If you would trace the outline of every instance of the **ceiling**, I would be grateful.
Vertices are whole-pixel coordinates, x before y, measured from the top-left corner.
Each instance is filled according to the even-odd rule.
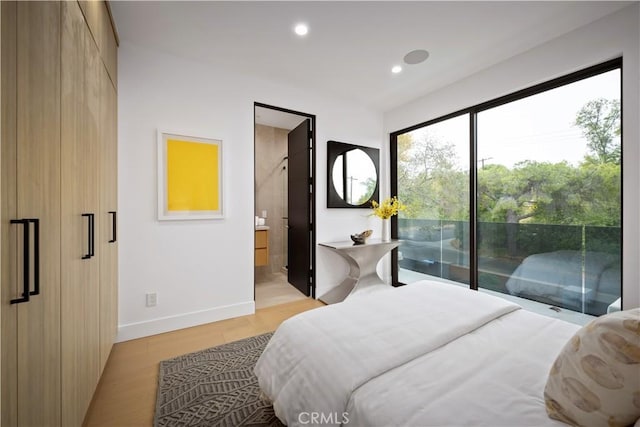
[[[295,128],[306,119],[306,117],[265,107],[257,106],[259,107],[255,107],[255,123],[288,130],[291,130]]]
[[[613,12],[633,2],[594,1],[498,2],[354,1],[311,2],[306,1],[264,2],[112,1],[112,10],[121,41],[129,42],[194,60],[321,92],[362,104],[377,111],[386,111],[440,88]],[[402,64],[403,55],[415,49],[427,49],[431,55],[425,62],[415,65]],[[294,34],[293,27],[300,21],[309,25],[309,33],[302,38]],[[396,64],[404,66],[400,74],[391,74],[391,68]]]

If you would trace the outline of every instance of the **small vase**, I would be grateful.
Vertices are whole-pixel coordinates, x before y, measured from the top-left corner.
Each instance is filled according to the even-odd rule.
[[[388,219],[382,219],[382,239],[380,239],[384,242],[388,242],[391,240],[390,231],[390,220]]]

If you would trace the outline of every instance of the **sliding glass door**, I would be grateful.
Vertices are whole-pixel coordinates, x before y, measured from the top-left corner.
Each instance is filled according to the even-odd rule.
[[[512,298],[521,298],[554,307],[598,316],[619,306],[621,295],[621,193],[621,60],[611,62],[433,121],[392,134],[392,188],[409,208],[397,219],[394,232],[402,241],[393,273],[402,284],[426,277],[442,279]]]
[[[399,280],[406,283],[427,275],[450,279],[463,283],[469,284],[469,114],[464,114],[433,123],[397,136],[397,196],[408,208],[397,219],[397,235],[402,242],[398,252]]]

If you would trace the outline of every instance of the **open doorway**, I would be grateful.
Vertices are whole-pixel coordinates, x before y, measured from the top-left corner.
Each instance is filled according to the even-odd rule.
[[[254,103],[254,162],[255,268],[255,296],[256,309],[315,296],[315,229],[314,181],[315,167],[315,116],[278,107]]]

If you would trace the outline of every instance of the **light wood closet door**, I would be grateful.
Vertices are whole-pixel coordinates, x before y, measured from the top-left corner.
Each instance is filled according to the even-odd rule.
[[[89,32],[77,2],[62,2],[62,45],[61,49],[62,73],[61,123],[62,147],[62,232],[64,239],[61,246],[62,266],[62,397],[62,425],[81,425],[97,383],[100,369],[99,348],[100,337],[99,324],[99,265],[96,242],[98,226],[98,182],[97,163],[100,86],[99,82],[100,62],[96,46]]]
[[[102,33],[100,49],[102,58],[108,73],[115,88],[117,88],[117,56],[118,42],[112,24],[109,10],[106,2],[100,2],[102,6],[101,21],[102,21],[101,26]]]
[[[17,320],[18,306],[10,305],[10,300],[19,297],[22,288],[19,284],[17,260],[18,249],[17,245],[20,230],[10,224],[11,220],[18,218],[17,201],[17,117],[16,112],[17,82],[17,2],[0,2],[2,10],[1,59],[1,89],[2,115],[0,165],[1,201],[0,205],[1,219],[0,233],[1,237],[1,300],[2,306],[1,315],[1,373],[2,381],[1,395],[2,409],[0,419],[2,426],[18,426],[18,388],[17,351],[18,327]]]
[[[29,2],[3,3],[2,52],[2,121],[2,286],[2,419],[3,425],[38,426],[60,424],[60,205],[60,45],[60,4],[56,2]],[[9,300],[23,297],[23,229],[28,226],[32,235],[28,242],[30,287],[29,301],[11,305]],[[39,226],[39,245],[34,241],[35,224],[10,224],[10,219],[37,219]],[[39,293],[36,288],[35,254],[39,255]]]
[[[99,51],[108,73],[115,87],[117,87],[117,43],[106,2],[99,0],[92,0],[84,1],[82,0],[78,2],[83,12],[88,25],[98,47]]]
[[[100,273],[100,366],[102,371],[108,358],[117,333],[117,256],[118,252],[117,233],[117,104],[116,91],[108,74],[105,67],[101,67],[101,119],[99,168],[100,174],[100,230],[99,237]]]
[[[83,176],[88,187],[86,211],[94,214],[94,240],[92,257],[90,261],[90,278],[85,301],[91,313],[86,313],[85,320],[87,328],[85,344],[89,345],[86,349],[88,381],[88,390],[82,414],[83,420],[99,381],[101,372],[100,353],[100,310],[100,250],[98,239],[101,223],[104,219],[100,214],[100,193],[99,160],[101,148],[100,138],[101,124],[101,71],[103,67],[98,48],[85,23],[85,36],[86,40],[84,56],[85,62],[88,119],[85,124],[85,140],[83,144],[86,149],[85,165],[89,168]]]

